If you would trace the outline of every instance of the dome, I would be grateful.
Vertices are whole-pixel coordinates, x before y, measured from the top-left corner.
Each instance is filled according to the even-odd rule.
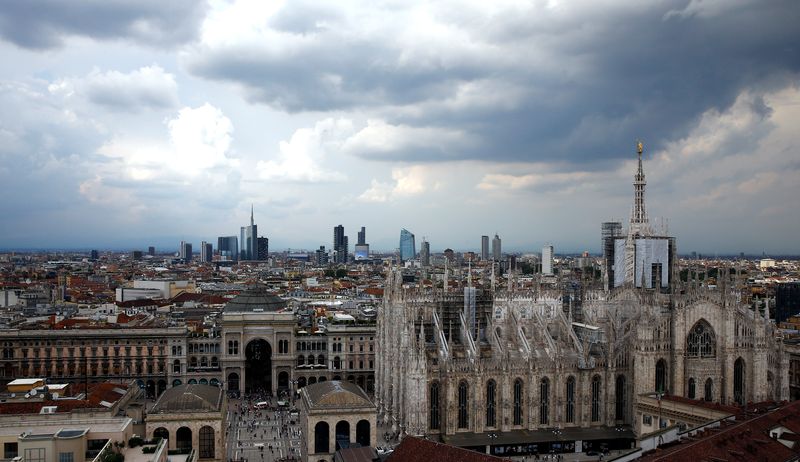
[[[362,389],[353,383],[342,381],[327,381],[305,386],[304,389],[308,399],[310,408],[344,408],[375,407],[372,402]]]
[[[155,404],[150,413],[167,413],[198,412],[219,412],[222,406],[223,390],[216,386],[196,384],[188,384],[173,387],[166,390],[161,396]]]
[[[282,299],[272,294],[262,287],[259,287],[246,290],[227,303],[224,309],[225,312],[275,312],[281,310],[286,307],[286,302]]]

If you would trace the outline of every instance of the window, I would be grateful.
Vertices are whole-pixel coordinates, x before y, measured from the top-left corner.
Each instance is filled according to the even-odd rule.
[[[642,423],[645,425],[652,425],[652,416],[647,414],[643,414],[642,419]]]
[[[549,381],[546,377],[541,379],[540,386],[540,424],[545,425],[549,423]]]
[[[575,378],[571,376],[567,379],[566,388],[566,398],[565,421],[568,423],[574,423],[575,407]]]
[[[59,462],[74,462],[74,453],[72,452],[60,452],[59,455]]]
[[[463,381],[459,383],[458,390],[458,428],[463,429],[468,427],[468,387],[467,382]]]
[[[601,420],[600,415],[601,407],[600,409],[601,399],[601,382],[600,377],[596,375],[593,377],[591,385],[591,422],[598,422]]]
[[[429,428],[433,430],[439,430],[440,426],[439,390],[439,386],[438,382],[432,382],[429,388]]]
[[[18,456],[18,442],[5,442],[4,445],[4,459],[12,459]]]
[[[297,359],[297,365],[299,366],[303,366],[305,363],[305,358],[303,355],[299,355]]]
[[[232,341],[228,341],[228,354],[231,355],[237,355],[239,352],[239,344],[237,340],[230,340]]]
[[[734,367],[734,399],[737,404],[742,405],[744,404],[745,378],[745,369],[744,362],[742,358],[738,358],[735,362]]]
[[[490,380],[487,384],[486,391],[486,427],[494,427],[496,424],[496,384],[494,380]]]
[[[180,374],[181,370],[181,367],[180,360],[175,359],[173,363],[173,373]]]
[[[516,379],[514,383],[513,394],[513,425],[522,425],[522,409],[523,405],[522,401],[523,395],[523,385],[521,379]]]
[[[705,383],[704,390],[704,397],[705,401],[709,401],[707,402],[713,401],[713,380],[710,378],[708,378]]]
[[[24,458],[26,462],[45,462],[46,458],[46,452],[44,448],[28,448],[30,449],[25,449]]]
[[[625,376],[621,375],[617,377],[615,390],[616,396],[616,420],[625,420],[626,394],[625,390],[626,386],[626,381]]]
[[[333,362],[333,368],[338,370],[339,369],[341,368],[341,361],[339,357],[337,356],[335,356]]]
[[[696,382],[694,378],[690,378],[688,382],[688,392],[687,394],[689,399],[695,399],[696,393]]]
[[[690,332],[687,337],[687,356],[692,357],[715,357],[715,340],[713,331],[710,325],[703,320],[697,322]]]
[[[202,426],[199,432],[199,457],[202,459],[211,459],[215,458],[215,452],[214,429],[209,426]]]
[[[666,363],[664,359],[660,359],[656,364],[655,373],[655,391],[658,393],[664,393],[666,390]]]

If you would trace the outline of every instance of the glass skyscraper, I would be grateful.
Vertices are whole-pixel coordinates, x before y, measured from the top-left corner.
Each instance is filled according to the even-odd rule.
[[[415,238],[414,234],[409,231],[403,228],[400,233],[400,257],[401,261],[406,261],[414,259],[416,255]]]

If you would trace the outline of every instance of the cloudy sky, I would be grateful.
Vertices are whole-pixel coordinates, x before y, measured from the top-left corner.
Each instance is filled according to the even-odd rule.
[[[552,242],[558,251],[599,250],[600,222],[612,219],[627,221],[631,208],[636,139],[644,140],[648,211],[652,220],[661,217],[683,252],[800,253],[800,4],[796,0],[568,1],[300,1],[90,0],[86,1],[24,0],[5,2],[0,10],[0,247],[175,247],[181,238],[197,242],[239,232],[254,203],[260,233],[269,237],[271,250],[331,246],[333,225],[343,224],[351,242],[362,225],[373,248],[394,250],[402,226],[431,241],[432,249],[478,249],[481,235],[499,233],[506,249],[526,251]]]

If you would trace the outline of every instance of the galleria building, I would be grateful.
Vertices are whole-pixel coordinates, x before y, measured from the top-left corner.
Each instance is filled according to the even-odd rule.
[[[645,183],[640,147],[633,213],[627,231],[605,236],[616,255],[606,255],[605,290],[585,290],[578,300],[566,303],[560,291],[542,288],[530,291],[514,290],[513,275],[508,290],[499,293],[468,287],[452,292],[445,275],[444,289],[422,289],[404,283],[399,269],[387,277],[383,307],[378,318],[376,392],[379,418],[399,431],[481,450],[507,443],[504,454],[631,447],[636,436],[676,423],[660,417],[657,410],[645,405],[673,396],[734,406],[789,398],[789,362],[773,322],[741,301],[735,273],[721,269],[715,288],[698,284],[690,271],[685,283],[679,279],[675,241],[652,228],[646,214],[644,196]]]

